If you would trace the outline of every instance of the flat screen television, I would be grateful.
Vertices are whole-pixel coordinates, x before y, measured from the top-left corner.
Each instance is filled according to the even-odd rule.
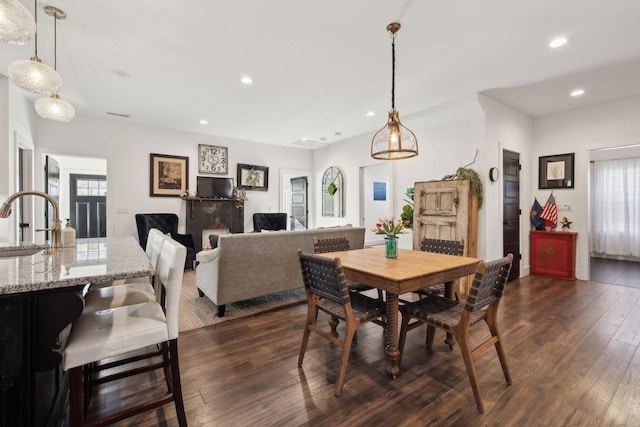
[[[197,179],[197,196],[203,198],[221,198],[232,199],[234,196],[233,192],[234,188],[234,182],[233,178],[206,177],[198,176]]]

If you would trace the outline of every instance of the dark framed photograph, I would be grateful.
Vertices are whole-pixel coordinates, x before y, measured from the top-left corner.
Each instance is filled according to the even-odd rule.
[[[227,147],[198,144],[198,173],[222,174],[225,175],[228,173],[228,149]]]
[[[150,153],[150,196],[155,197],[179,197],[186,193],[188,188],[188,170],[189,158],[187,157]]]
[[[244,164],[237,164],[237,187],[243,189],[247,190],[268,191],[268,167]]]
[[[547,189],[574,188],[574,153],[548,156],[539,156],[539,189]]]

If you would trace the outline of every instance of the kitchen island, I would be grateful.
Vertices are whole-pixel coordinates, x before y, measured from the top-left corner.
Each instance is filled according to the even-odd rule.
[[[64,417],[68,394],[68,381],[66,373],[62,370],[60,350],[65,344],[73,322],[81,313],[83,306],[82,292],[86,284],[153,275],[152,265],[142,249],[133,237],[117,238],[110,237],[98,239],[79,239],[74,247],[47,251],[41,246],[16,246],[0,245],[0,426],[60,426]]]

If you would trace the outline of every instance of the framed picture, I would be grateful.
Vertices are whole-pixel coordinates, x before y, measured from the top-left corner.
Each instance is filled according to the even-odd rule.
[[[180,197],[188,190],[188,168],[189,158],[185,157],[150,153],[150,196],[155,197]]]
[[[227,147],[198,144],[198,162],[199,166],[198,171],[200,173],[221,174],[226,175],[228,172],[228,151]]]
[[[574,153],[539,157],[539,189],[574,188]]]
[[[239,188],[248,190],[267,191],[268,189],[268,167],[244,164],[237,164],[237,184]]]

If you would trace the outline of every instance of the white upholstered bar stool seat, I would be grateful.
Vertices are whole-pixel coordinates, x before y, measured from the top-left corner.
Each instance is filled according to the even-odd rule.
[[[163,288],[166,295],[166,314],[159,302],[151,302],[115,307],[95,312],[85,310],[73,325],[67,344],[63,351],[63,368],[70,372],[70,427],[84,425],[84,405],[83,366],[92,364],[103,359],[124,355],[136,350],[141,350],[160,343],[166,351],[162,366],[166,372],[170,370],[167,376],[171,392],[164,396],[108,416],[110,422],[116,422],[131,416],[163,405],[174,400],[180,426],[186,426],[179,371],[177,342],[178,334],[178,314],[184,267],[186,256],[186,248],[172,239],[166,239],[158,260],[158,282]]]

